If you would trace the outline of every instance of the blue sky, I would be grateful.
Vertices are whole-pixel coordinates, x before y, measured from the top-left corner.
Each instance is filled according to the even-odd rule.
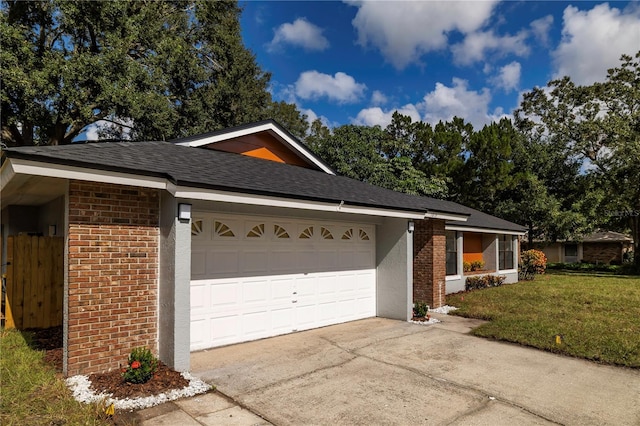
[[[545,86],[550,79],[569,74],[576,83],[587,84],[604,80],[607,69],[618,65],[621,53],[634,54],[640,49],[640,2],[536,1],[366,1],[241,1],[243,39],[246,46],[254,52],[261,67],[272,74],[271,88],[274,99],[294,103],[312,119],[320,118],[331,127],[345,124],[386,125],[395,109],[415,119],[433,123],[459,115],[477,128],[511,113],[518,106],[521,95],[536,86]]]

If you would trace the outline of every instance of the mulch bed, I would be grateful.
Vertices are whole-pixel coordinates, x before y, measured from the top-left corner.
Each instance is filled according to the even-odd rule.
[[[123,380],[121,370],[114,370],[110,372],[88,375],[91,382],[91,389],[98,393],[111,393],[113,397],[119,399],[144,397],[160,394],[175,389],[181,389],[189,385],[189,381],[179,373],[169,368],[163,363],[159,361],[157,369],[153,376],[147,383],[137,384],[128,383]]]
[[[97,393],[110,393],[115,398],[121,399],[154,396],[175,389],[181,389],[189,385],[189,381],[184,378],[181,374],[171,369],[159,361],[158,369],[150,380],[143,384],[133,384],[124,382],[121,370],[116,370],[106,373],[88,375],[92,383],[91,388]],[[61,373],[63,364],[63,331],[61,326],[44,329],[27,329],[32,335],[31,345],[34,349],[45,351],[44,361]]]

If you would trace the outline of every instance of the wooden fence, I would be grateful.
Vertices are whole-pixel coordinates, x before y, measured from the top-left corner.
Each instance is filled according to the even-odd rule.
[[[8,237],[7,246],[6,294],[5,307],[5,328],[45,328],[62,325],[63,311],[64,275],[63,271],[64,241],[63,237],[52,237],[21,235]]]

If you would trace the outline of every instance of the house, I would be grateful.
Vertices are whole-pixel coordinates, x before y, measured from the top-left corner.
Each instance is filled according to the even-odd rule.
[[[188,370],[191,351],[267,337],[375,316],[409,320],[414,300],[425,301],[435,308],[443,303],[449,281],[459,287],[462,260],[466,255],[481,256],[496,273],[508,272],[514,281],[517,237],[525,229],[451,202],[399,193],[340,176],[307,149],[303,144],[272,120],[170,142],[118,142],[4,149],[1,172],[3,264],[11,237],[31,234],[31,239],[64,238],[64,251],[55,265],[64,275],[60,292],[42,292],[35,288],[14,304],[28,315],[51,302],[50,313],[57,313],[64,335],[64,374],[71,375],[111,370],[123,363],[132,347],[150,346],[166,364],[180,371]],[[41,264],[36,257],[47,250],[18,248],[11,253],[17,261],[22,254],[31,268]]]
[[[597,231],[580,239],[552,242],[534,242],[533,246],[543,251],[550,263],[573,263],[582,262],[598,264],[621,264],[625,257],[625,253],[632,253],[634,247],[632,238],[624,234],[611,231]]]

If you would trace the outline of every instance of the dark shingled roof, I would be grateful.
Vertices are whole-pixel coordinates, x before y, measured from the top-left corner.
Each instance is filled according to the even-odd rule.
[[[389,190],[348,178],[295,166],[219,151],[181,146],[165,142],[107,142],[56,146],[10,148],[3,150],[6,157],[26,159],[49,163],[140,175],[165,178],[177,185],[285,198],[338,203],[342,201],[347,205],[419,212],[428,211],[466,216],[470,216],[467,222],[449,222],[462,226],[523,231],[523,227],[474,210],[452,202],[410,195]]]

